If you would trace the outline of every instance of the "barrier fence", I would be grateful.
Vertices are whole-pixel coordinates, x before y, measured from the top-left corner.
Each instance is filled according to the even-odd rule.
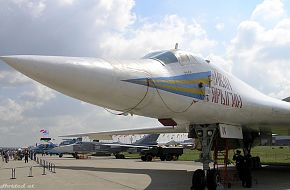
[[[16,179],[16,173],[15,170],[16,172],[15,168],[12,168],[12,175],[10,179]]]
[[[50,172],[55,173],[56,173],[55,168],[55,164],[47,161],[43,159],[36,157],[36,161],[39,165],[43,167],[43,174],[41,175],[46,175],[45,171],[47,168]]]
[[[33,172],[33,166],[29,167],[21,167],[17,168],[18,169],[29,168],[28,172],[28,176],[26,177],[33,177],[32,170]],[[16,168],[7,168],[7,169],[11,169],[11,178],[9,179],[16,179],[16,172]]]
[[[34,177],[33,174],[33,168],[38,167],[42,167],[42,174],[40,175],[46,175],[46,172],[47,170],[52,173],[56,173],[55,168],[55,164],[35,156],[33,157],[29,157],[33,160],[38,164],[41,166],[30,166],[20,167],[12,168],[8,168],[6,169],[11,169],[11,178],[9,179],[16,179],[16,168],[19,169],[28,168],[28,176],[26,177]]]

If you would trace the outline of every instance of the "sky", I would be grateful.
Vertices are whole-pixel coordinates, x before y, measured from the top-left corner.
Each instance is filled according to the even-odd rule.
[[[174,48],[175,42],[179,42],[179,48],[199,55],[218,65],[267,95],[280,99],[290,96],[290,15],[290,0],[222,0],[216,1],[168,0],[164,1],[148,0],[85,0],[0,0],[0,55],[30,54],[39,55],[79,56],[124,59],[139,58],[151,51]],[[68,97],[37,83],[14,70],[0,61],[0,146],[25,146],[32,145],[39,141],[41,128],[49,131],[49,135],[59,141],[58,135],[136,128],[161,126],[157,120],[138,116],[120,116],[112,115],[102,108]]]

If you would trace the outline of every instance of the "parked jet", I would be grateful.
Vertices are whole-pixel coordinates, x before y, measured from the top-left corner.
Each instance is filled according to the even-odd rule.
[[[60,153],[60,158],[64,154],[70,154],[74,155],[74,157],[78,158],[78,154],[91,154],[89,153],[101,155],[105,154],[108,155],[114,154],[117,159],[121,159],[125,158],[122,152],[138,152],[143,149],[148,149],[148,148],[153,146],[157,146],[157,140],[159,136],[159,134],[151,134],[145,136],[134,143],[132,144],[114,143],[92,142],[86,142],[80,141],[73,144],[66,145],[55,147],[54,150]]]
[[[57,147],[57,145],[50,142],[48,143],[46,143],[40,144],[35,147],[31,147],[30,150],[38,154],[48,154],[52,155],[53,154],[58,154],[58,152],[53,149],[56,147]]]
[[[249,153],[255,139],[262,133],[270,131],[276,134],[287,134],[290,127],[290,103],[272,98],[265,95],[246,84],[231,74],[226,72],[213,63],[187,52],[179,50],[177,47],[172,50],[159,51],[148,54],[141,59],[133,60],[116,60],[92,58],[68,57],[40,56],[30,55],[2,56],[1,59],[14,68],[29,77],[45,85],[62,93],[89,103],[121,112],[120,115],[134,114],[158,119],[166,127],[158,127],[151,129],[133,131],[112,132],[85,134],[94,138],[103,137],[107,138],[113,134],[124,134],[141,132],[145,134],[151,133],[188,132],[189,136],[199,138],[201,142],[203,169],[209,171],[210,155],[213,140],[216,136],[233,139],[243,139],[244,148]],[[203,172],[198,178],[199,184],[194,184],[193,188],[203,189],[203,180],[208,172]],[[216,178],[212,177],[208,180],[208,187],[213,187],[215,182],[211,180]]]

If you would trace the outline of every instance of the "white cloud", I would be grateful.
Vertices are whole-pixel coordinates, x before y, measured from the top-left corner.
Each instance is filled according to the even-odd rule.
[[[14,71],[1,71],[0,74],[0,83],[2,87],[13,86],[21,85],[26,83],[30,83],[32,81],[29,78],[18,72]]]
[[[209,54],[206,59],[209,60],[210,60],[210,62],[222,69],[228,72],[231,72],[232,70],[232,64],[231,60],[227,60],[227,59],[219,55],[213,54]]]
[[[47,101],[55,97],[56,96],[54,91],[51,89],[36,82],[33,82],[33,87],[35,88],[31,91],[23,92],[21,95],[21,97],[34,99],[35,100],[40,100]]]
[[[205,30],[194,20],[189,22],[182,18],[176,15],[166,15],[164,19],[159,22],[146,22],[140,27],[136,29],[132,29],[123,33],[108,33],[104,38],[101,44],[101,48],[105,55],[117,57],[124,57],[128,58],[128,56],[140,57],[144,55],[144,52],[149,52],[153,50],[166,49],[170,49],[174,48],[175,43],[178,42],[180,48],[185,49],[199,53],[206,54],[213,48],[217,45],[217,42],[209,39]],[[128,31],[130,35],[128,36]]]
[[[285,16],[285,10],[283,9],[283,5],[281,1],[272,1],[265,0],[262,4],[258,5],[254,11],[250,20],[247,20],[240,23],[237,34],[228,47],[228,57],[233,61],[232,71],[246,82],[259,89],[265,93],[275,97],[281,98],[289,96],[290,94],[287,95],[285,89],[290,89],[290,78],[289,74],[290,66],[288,62],[290,57],[289,53],[290,43],[290,20],[286,18],[280,20],[276,20],[277,18],[281,18]],[[266,15],[274,19],[272,25],[274,26],[265,25],[264,20],[256,18],[261,17],[265,19],[271,19],[267,17],[262,17]],[[273,9],[278,12],[274,13]],[[271,5],[274,8],[270,9]],[[272,4],[276,2],[277,5]]]
[[[75,0],[59,0],[58,3],[62,6],[70,6],[74,4],[75,2]]]
[[[0,103],[0,115],[1,121],[8,122],[13,122],[13,123],[21,121],[23,119],[22,112],[23,114],[23,109],[21,105],[17,104],[14,100],[10,99],[8,99],[4,101],[2,100]],[[1,124],[0,126],[1,128]]]
[[[47,102],[54,98],[56,98],[56,92],[53,90],[36,82],[33,82],[32,88],[33,89],[29,91],[25,91],[21,93],[20,94],[21,104],[25,110],[28,110],[35,109],[41,106]]]
[[[254,46],[257,42],[258,38],[260,38],[260,34],[263,33],[264,29],[259,23],[252,21],[244,21],[239,25],[237,35],[231,42],[235,47],[242,51],[247,51]]]
[[[29,54],[52,55],[83,56],[100,56],[101,49],[99,44],[103,41],[104,36],[111,32],[121,32],[125,30],[136,21],[136,17],[132,9],[135,3],[133,0],[115,0],[83,1],[79,0],[71,1],[52,0],[48,1],[42,0],[37,1],[29,0],[21,0],[19,1],[0,1],[0,21],[1,25],[0,30],[1,52],[1,54]]]
[[[264,0],[262,3],[257,5],[250,18],[264,24],[274,23],[278,21],[286,16],[286,14],[282,0]]]
[[[98,13],[95,21],[97,25],[101,27],[109,25],[109,27],[115,29],[119,30],[123,30],[130,25],[135,22],[136,17],[131,11],[131,10],[135,4],[133,0],[125,0],[127,1],[119,0],[112,1],[104,0],[100,0],[96,7],[96,13],[98,10]]]
[[[0,106],[6,102],[16,101],[20,103],[17,104],[22,107],[23,111],[36,108],[37,107],[41,106],[46,102],[50,100],[56,96],[54,91],[36,82],[34,82],[30,79],[24,75],[18,72],[14,71],[4,71],[0,72],[0,82],[1,86],[0,90],[3,90],[2,97],[0,96],[3,101],[0,104]],[[4,94],[4,90],[6,94],[10,94],[10,96],[5,98]],[[12,97],[15,100],[11,100]],[[14,93],[16,92],[17,94]]]
[[[224,23],[217,23],[215,27],[218,31],[223,31],[224,29]]]
[[[13,1],[18,7],[24,11],[29,13],[30,14],[34,17],[38,17],[42,15],[44,10],[45,10],[46,6],[45,0],[36,1],[32,0],[13,0]]]

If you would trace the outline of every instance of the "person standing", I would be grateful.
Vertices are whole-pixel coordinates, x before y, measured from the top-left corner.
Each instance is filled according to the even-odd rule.
[[[245,174],[245,160],[244,156],[241,155],[241,151],[239,150],[238,149],[233,157],[233,159],[236,163],[236,167],[238,174],[239,177],[242,182],[242,186],[245,187],[246,183]]]
[[[9,151],[9,156],[10,160],[13,160],[13,150]]]
[[[29,154],[27,149],[24,154],[25,159],[25,163],[28,163],[28,160]]]
[[[243,187],[251,188],[252,186],[252,173],[251,171],[253,163],[252,162],[252,158],[250,154],[246,154],[245,157],[245,165],[244,170],[245,182],[245,186]]]
[[[6,164],[7,163],[9,162],[9,153],[10,152],[6,151],[4,156]]]
[[[33,158],[35,162],[36,160],[36,152],[33,152]]]
[[[5,152],[3,151],[1,151],[2,162],[6,161],[5,160]]]

